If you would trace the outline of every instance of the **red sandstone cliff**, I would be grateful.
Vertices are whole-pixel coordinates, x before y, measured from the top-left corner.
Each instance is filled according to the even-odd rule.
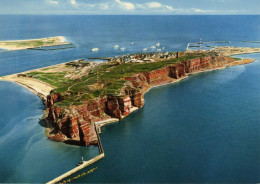
[[[47,99],[47,106],[48,116],[46,119],[49,123],[48,134],[47,134],[50,139],[56,141],[62,141],[82,145],[86,145],[97,144],[97,136],[94,124],[94,122],[105,120],[111,117],[114,118],[122,119],[122,117],[126,116],[130,113],[130,109],[135,105],[141,108],[143,106],[142,101],[143,96],[139,92],[130,96],[128,95],[121,97],[114,97],[110,96],[96,99],[89,102],[85,104],[79,105],[73,105],[67,108],[63,108],[54,106],[55,102],[59,102],[59,95],[55,94],[49,95]],[[131,104],[133,100],[134,104]]]
[[[123,88],[124,93],[121,97],[115,96],[107,96],[93,100],[81,105],[75,105],[65,108],[56,107],[54,103],[61,101],[62,97],[58,94],[52,94],[47,97],[47,106],[46,110],[48,114],[47,118],[48,122],[48,132],[47,134],[50,139],[56,141],[60,141],[82,145],[86,145],[97,144],[97,136],[94,124],[95,122],[107,119],[111,117],[121,119],[129,114],[132,107],[142,108],[144,104],[144,94],[150,87],[173,82],[177,79],[187,76],[187,75],[195,72],[224,67],[229,66],[227,65],[235,60],[228,58],[207,56],[209,57],[197,58],[184,61],[159,69],[148,72],[143,72],[133,75],[135,76],[124,78],[129,84],[124,90]]]

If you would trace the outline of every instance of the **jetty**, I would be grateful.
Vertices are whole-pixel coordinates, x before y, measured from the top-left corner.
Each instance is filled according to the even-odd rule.
[[[45,184],[54,184],[60,182],[66,178],[85,168],[101,159],[105,157],[105,155],[101,140],[100,138],[101,128],[107,124],[113,123],[118,121],[119,120],[115,118],[111,118],[111,119],[103,121],[97,122],[94,123],[95,127],[95,130],[97,134],[98,144],[99,152],[100,154],[93,158],[87,161],[82,161],[84,162],[80,165],[59,176],[48,182]]]
[[[195,43],[188,43],[187,46],[186,51],[189,51],[189,48],[192,47],[201,47],[201,44],[216,43],[231,43],[231,41],[213,41],[201,42],[202,41]]]
[[[249,41],[245,40],[241,42],[255,43],[260,43],[260,41]]]
[[[45,46],[41,47],[29,48],[26,49],[30,50],[39,50],[46,51],[57,50],[68,49],[72,48],[76,48],[76,46],[74,44],[70,43],[67,44],[54,46]]]

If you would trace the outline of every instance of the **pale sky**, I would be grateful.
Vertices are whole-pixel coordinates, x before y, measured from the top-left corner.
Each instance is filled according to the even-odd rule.
[[[0,0],[0,14],[47,14],[51,15],[54,14],[69,14],[112,15],[152,15],[222,15],[260,15],[260,0]]]

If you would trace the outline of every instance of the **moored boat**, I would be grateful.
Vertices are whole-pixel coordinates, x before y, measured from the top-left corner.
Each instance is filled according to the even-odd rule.
[[[99,51],[99,48],[91,48],[93,49],[90,51],[95,52]]]

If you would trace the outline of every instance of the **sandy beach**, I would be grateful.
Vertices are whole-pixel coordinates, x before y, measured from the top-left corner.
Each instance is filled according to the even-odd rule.
[[[18,77],[17,74],[12,74],[14,75],[3,76],[5,77],[0,77],[0,80],[9,81],[14,82],[30,90],[30,91],[44,99],[48,98],[47,97],[47,94],[48,96],[53,88],[54,90],[54,87],[49,85],[49,84],[42,82],[42,81],[31,78],[22,77]]]

